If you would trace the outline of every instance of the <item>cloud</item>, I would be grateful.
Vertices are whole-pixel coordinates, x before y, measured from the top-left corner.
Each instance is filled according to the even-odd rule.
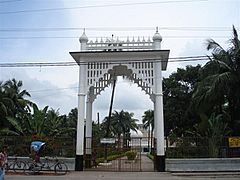
[[[31,97],[27,99],[37,104],[40,108],[47,106],[54,109],[59,109],[59,112],[63,114],[70,112],[71,109],[77,106],[77,87],[75,83],[71,86],[60,87],[55,85],[50,81],[53,79],[45,80],[40,80],[30,76],[25,69],[6,69],[2,68],[0,72],[1,77],[0,81],[5,81],[14,78],[19,81],[23,81],[23,85],[22,89],[25,89],[30,93]]]
[[[135,118],[140,119],[145,111],[149,109],[153,109],[153,104],[151,100],[150,99],[149,95],[145,94],[145,92],[140,89],[136,84],[132,84],[130,81],[124,80],[120,77],[117,82],[116,87],[113,105],[113,110],[119,111],[124,110],[124,111],[133,112]],[[101,112],[101,120],[108,115],[110,104],[112,90],[112,86],[105,89],[105,91],[99,96],[98,96],[94,103],[94,113]],[[92,117],[95,118],[95,116]]]

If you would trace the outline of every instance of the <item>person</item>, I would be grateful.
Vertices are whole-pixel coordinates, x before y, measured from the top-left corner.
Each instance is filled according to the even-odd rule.
[[[47,143],[40,141],[32,141],[30,147],[31,152],[33,155],[33,160],[38,163],[40,163],[40,152],[45,148],[45,144]]]
[[[5,168],[7,164],[7,146],[3,146],[3,149],[1,153],[0,151],[0,180],[4,180],[5,172]]]

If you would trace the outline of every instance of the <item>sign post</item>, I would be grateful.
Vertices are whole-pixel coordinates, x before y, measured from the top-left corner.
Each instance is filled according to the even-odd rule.
[[[229,137],[228,140],[229,144],[229,148],[239,148],[240,146],[240,137]]]

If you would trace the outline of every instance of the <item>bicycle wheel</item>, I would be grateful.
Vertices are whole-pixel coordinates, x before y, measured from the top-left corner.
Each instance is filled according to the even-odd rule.
[[[18,160],[14,162],[13,167],[13,171],[17,173],[23,173],[25,168],[26,164],[24,161]]]
[[[37,165],[33,162],[27,162],[24,168],[24,172],[26,175],[30,175],[38,173],[40,170],[40,168],[36,166]]]
[[[66,164],[62,162],[58,162],[54,167],[54,170],[56,174],[61,175],[65,175],[67,173],[68,169],[67,165]]]

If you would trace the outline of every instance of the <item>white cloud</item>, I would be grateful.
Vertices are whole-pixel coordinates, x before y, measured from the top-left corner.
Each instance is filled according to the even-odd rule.
[[[122,78],[117,78],[119,79],[116,85],[114,100],[113,105],[113,110],[120,111],[122,110],[134,113],[134,117],[137,119],[141,120],[141,118],[144,112],[145,111],[149,109],[153,109],[153,104],[149,97],[150,96],[144,93],[136,84],[132,84],[132,83],[126,80],[122,80]],[[112,90],[112,86],[105,89],[105,91],[99,96],[98,96],[94,103],[94,114],[98,113],[96,112],[101,112],[101,121],[104,117],[108,116],[111,97]],[[95,118],[95,116],[92,117]]]

